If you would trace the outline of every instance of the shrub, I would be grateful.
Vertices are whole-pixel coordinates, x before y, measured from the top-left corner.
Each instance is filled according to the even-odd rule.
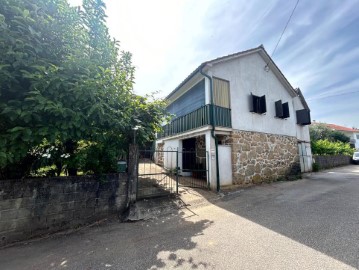
[[[334,130],[329,129],[325,124],[316,124],[318,125],[313,125],[309,127],[311,141],[326,140],[328,140],[332,142],[339,141],[345,143],[346,143],[350,142],[350,138],[347,136],[342,132]]]
[[[338,142],[332,142],[326,139],[322,140],[314,141],[312,141],[312,150],[313,154],[322,155],[335,155],[339,154],[348,155],[352,155],[354,151],[355,150],[350,147],[349,143],[345,143],[337,141]]]
[[[312,167],[313,172],[318,172],[320,169],[320,167],[318,163],[314,163],[313,162]]]

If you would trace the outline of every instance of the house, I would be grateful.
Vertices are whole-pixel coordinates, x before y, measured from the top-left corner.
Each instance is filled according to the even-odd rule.
[[[359,150],[359,129],[351,128],[346,127],[334,124],[325,124],[329,129],[339,131],[343,133],[350,138],[350,144],[355,148],[358,150]]]
[[[186,78],[166,97],[168,104],[167,110],[175,117],[166,125],[162,134],[158,134],[156,146],[159,151],[157,158],[158,162],[168,168],[180,167],[181,172],[189,172],[194,165],[202,165],[195,168],[207,169],[208,173],[205,180],[211,188],[219,190],[220,186],[235,184],[247,184],[284,179],[311,170],[312,159],[308,126],[311,122],[309,108],[300,90],[294,89],[262,46],[212,60],[203,63]],[[189,162],[185,162],[185,153],[188,149],[196,155]],[[173,154],[173,150],[180,151],[177,155],[178,160],[174,162]]]

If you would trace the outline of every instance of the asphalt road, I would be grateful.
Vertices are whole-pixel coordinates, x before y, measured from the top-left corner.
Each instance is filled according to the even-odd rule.
[[[60,235],[26,244],[17,245],[0,250],[0,269],[169,269],[173,268],[184,269],[340,269],[359,269],[359,166],[348,166],[333,170],[313,174],[299,181],[267,184],[232,192],[217,200],[189,207],[176,213],[145,221],[130,223],[121,223],[113,222],[102,226],[89,228],[67,235]]]

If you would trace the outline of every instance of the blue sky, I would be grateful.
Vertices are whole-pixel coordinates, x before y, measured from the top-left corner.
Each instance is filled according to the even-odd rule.
[[[136,78],[135,91],[140,94],[144,94],[160,90],[163,97],[170,92],[191,72],[202,62],[221,56],[258,46],[262,43],[270,55],[297,0],[245,0],[153,0],[149,1],[139,0],[107,0],[108,25],[111,35],[120,41],[122,49],[133,53],[133,61],[136,68]],[[359,0],[301,0],[283,37],[273,57],[274,60],[292,85],[301,88],[312,111],[312,119],[319,121],[359,127]],[[82,0],[69,0],[74,5],[80,4]]]

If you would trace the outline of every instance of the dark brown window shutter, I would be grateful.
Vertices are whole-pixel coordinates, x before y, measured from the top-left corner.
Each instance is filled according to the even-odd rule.
[[[283,114],[283,118],[289,118],[290,116],[289,109],[289,105],[287,101],[286,103],[284,103],[282,104]]]
[[[283,110],[282,101],[280,100],[276,101],[275,103],[276,117],[281,118],[283,118]]]
[[[264,114],[262,113],[266,113],[266,99],[264,94],[261,98],[260,96],[260,99],[259,104],[260,104],[259,113]]]
[[[261,97],[252,94],[249,96],[250,112],[252,112],[262,114],[266,112],[266,106],[265,95]]]
[[[297,120],[297,124],[302,125],[307,125],[311,124],[310,111],[306,109],[301,109],[303,110],[297,110],[296,112]]]

